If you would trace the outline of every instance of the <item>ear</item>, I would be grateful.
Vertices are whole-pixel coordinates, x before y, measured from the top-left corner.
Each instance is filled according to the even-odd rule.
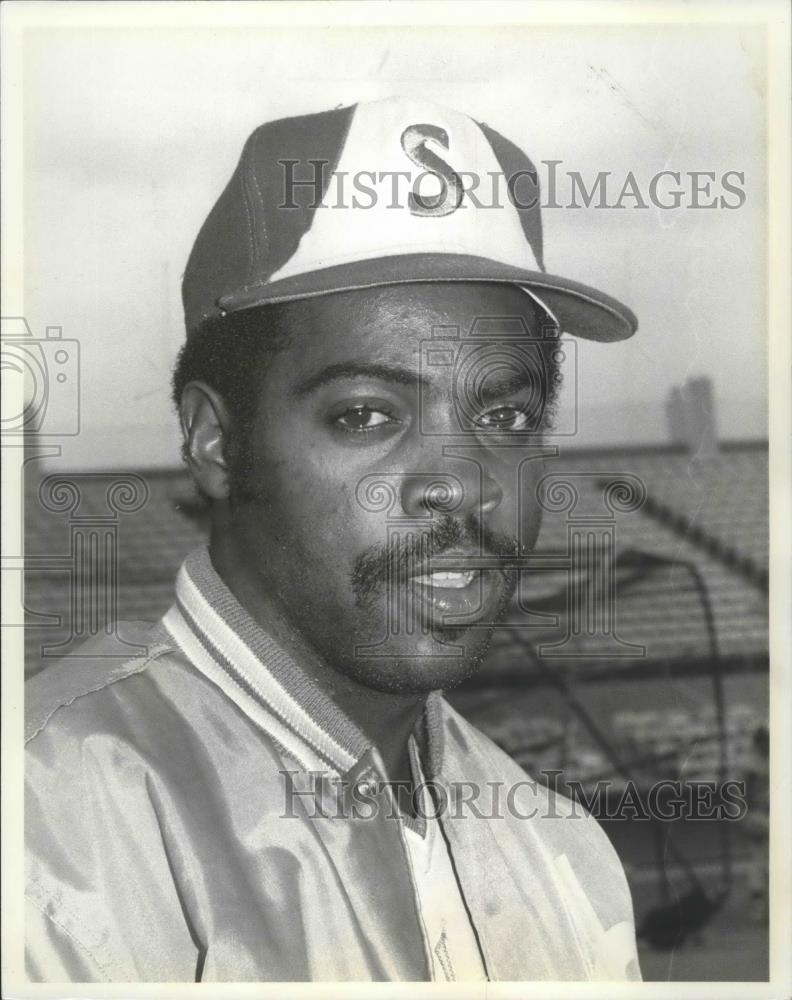
[[[229,493],[227,464],[224,453],[232,421],[222,397],[203,381],[191,381],[183,389],[180,404],[180,418],[185,447],[185,458],[194,480],[204,494],[214,500],[223,500],[228,498]]]

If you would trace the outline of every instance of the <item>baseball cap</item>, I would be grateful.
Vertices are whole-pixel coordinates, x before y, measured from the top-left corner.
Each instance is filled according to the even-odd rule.
[[[541,303],[564,332],[592,340],[615,341],[630,337],[638,327],[634,313],[610,296],[567,277],[548,273],[544,265],[539,183],[535,166],[523,151],[492,128],[461,113],[423,100],[394,97],[266,123],[250,134],[231,179],[210,212],[195,241],[185,271],[182,290],[188,336],[208,318],[259,306],[347,290],[410,282],[494,282],[520,286]]]

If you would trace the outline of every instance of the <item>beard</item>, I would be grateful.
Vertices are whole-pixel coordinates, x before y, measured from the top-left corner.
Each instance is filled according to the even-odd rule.
[[[519,553],[520,547],[517,538],[489,531],[472,515],[460,520],[444,514],[423,530],[410,532],[404,539],[392,540],[390,544],[371,547],[354,561],[351,583],[358,609],[366,611],[374,609],[385,594],[385,615],[396,589],[405,586],[414,576],[431,571],[432,559],[454,550],[504,561],[494,571],[499,583],[499,596],[496,607],[485,622],[472,629],[470,625],[435,622],[430,631],[438,643],[458,651],[457,667],[453,672],[453,682],[444,684],[446,688],[455,686],[466,679],[479,668],[490,648],[495,627],[505,616],[517,586],[517,572],[507,563]]]
[[[504,619],[517,585],[518,574],[512,560],[521,553],[518,538],[489,531],[473,513],[461,519],[444,513],[401,532],[395,530],[384,544],[371,545],[347,563],[346,585],[338,588],[339,594],[348,589],[350,605],[333,608],[316,608],[309,624],[301,621],[302,609],[311,601],[297,588],[291,592],[274,580],[269,589],[287,598],[281,608],[286,618],[295,622],[304,639],[330,667],[364,685],[388,693],[419,693],[456,687],[479,669],[489,650],[496,625]],[[487,568],[480,578],[490,577],[486,609],[477,614],[473,607],[463,611],[427,611],[427,591],[433,591],[412,578],[432,570],[432,559],[446,557],[448,563],[457,555],[460,569],[470,557],[487,558]],[[270,518],[273,502],[262,479],[246,474],[244,461],[234,464],[234,487],[228,502],[232,520]],[[291,583],[305,575],[304,566],[311,566],[315,577],[319,571],[308,552],[305,559],[296,557],[287,574]],[[405,628],[405,615],[415,627]],[[480,582],[482,596],[487,587]],[[459,621],[467,614],[470,622]]]

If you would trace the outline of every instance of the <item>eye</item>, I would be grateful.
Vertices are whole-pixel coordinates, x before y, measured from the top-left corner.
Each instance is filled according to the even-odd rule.
[[[530,421],[529,415],[524,407],[505,405],[487,411],[476,419],[476,423],[485,429],[519,431],[528,429]]]
[[[386,426],[399,423],[399,421],[384,411],[362,405],[350,408],[335,418],[335,422],[346,430],[356,432],[367,432],[379,429]]]

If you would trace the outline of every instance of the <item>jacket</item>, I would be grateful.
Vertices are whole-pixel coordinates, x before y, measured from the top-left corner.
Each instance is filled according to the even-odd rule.
[[[392,808],[381,759],[360,731],[309,678],[300,639],[276,615],[266,630],[252,620],[216,574],[205,548],[188,557],[177,578],[175,604],[158,624],[131,623],[85,646],[81,656],[53,665],[28,681],[26,699],[26,932],[28,975],[32,981],[418,981],[430,978],[430,960],[405,841],[404,818]],[[576,804],[545,790],[435,692],[414,735],[426,778],[447,806],[438,817],[490,980],[639,980],[631,901],[622,867],[604,832]],[[471,787],[504,791],[500,809],[467,808]]]

